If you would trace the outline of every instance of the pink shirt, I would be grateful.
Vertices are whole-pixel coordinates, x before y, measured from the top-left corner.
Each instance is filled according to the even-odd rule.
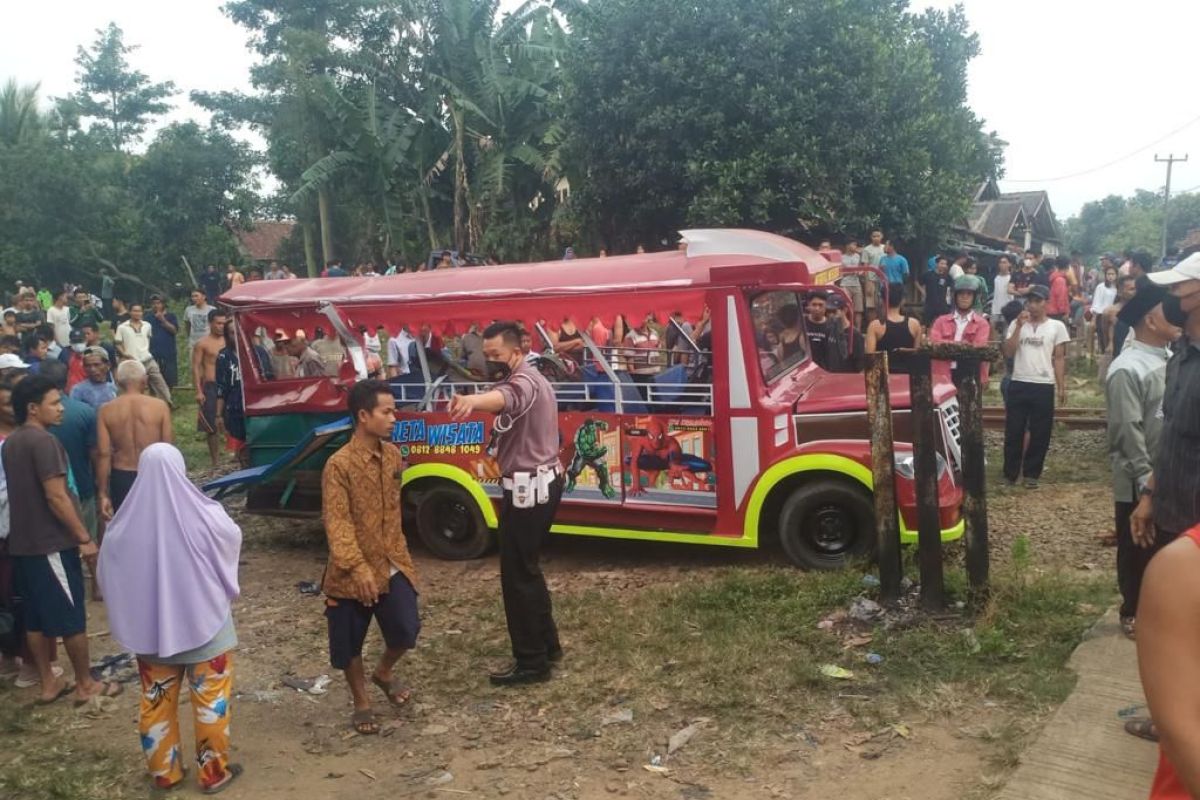
[[[984,317],[972,311],[966,324],[962,329],[961,337],[958,336],[960,327],[956,322],[957,311],[938,317],[930,327],[930,341],[937,343],[952,343],[958,341],[982,347],[987,345],[990,339],[990,325]],[[987,386],[989,374],[989,363],[983,360],[980,365],[980,379],[983,386]]]

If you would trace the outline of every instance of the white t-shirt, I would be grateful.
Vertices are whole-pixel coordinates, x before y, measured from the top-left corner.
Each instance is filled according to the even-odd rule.
[[[1117,286],[1108,287],[1103,283],[1097,286],[1094,290],[1091,307],[1091,311],[1095,314],[1101,314],[1115,303],[1117,295]]]
[[[1022,330],[1014,361],[1012,380],[1029,383],[1054,385],[1055,381],[1053,357],[1056,346],[1070,341],[1069,333],[1065,325],[1060,321],[1048,318],[1039,323],[1026,322]],[[1006,338],[1011,337],[1015,331],[1017,323],[1015,320],[1007,329]]]
[[[55,340],[60,347],[64,348],[69,346],[71,329],[70,318],[70,311],[68,307],[59,308],[52,305],[46,312],[46,323],[53,325]]]
[[[997,318],[1001,315],[1003,307],[1013,300],[1013,296],[1009,292],[1009,286],[1011,279],[1011,275],[1003,275],[997,274],[994,279],[994,290],[992,298],[992,315]]]
[[[878,267],[885,253],[885,248],[881,245],[869,244],[862,249],[861,256],[861,263],[865,265]]]
[[[151,327],[148,322],[142,320],[140,331],[135,331],[131,321],[127,321],[118,326],[115,335],[115,340],[121,347],[124,354],[129,357],[143,363],[151,359],[150,346]]]

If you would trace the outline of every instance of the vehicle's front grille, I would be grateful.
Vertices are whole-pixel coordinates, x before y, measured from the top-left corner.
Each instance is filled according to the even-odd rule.
[[[939,406],[939,414],[942,424],[944,440],[948,451],[949,459],[956,469],[962,470],[961,455],[961,442],[960,419],[957,397],[953,397]]]

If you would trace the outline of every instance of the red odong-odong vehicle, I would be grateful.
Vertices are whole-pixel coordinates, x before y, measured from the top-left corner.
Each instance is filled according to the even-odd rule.
[[[360,328],[397,335],[403,325],[428,346],[410,348],[411,373],[391,380],[398,407],[393,440],[407,458],[402,491],[409,524],[436,555],[448,558],[477,558],[489,549],[497,522],[500,475],[488,451],[492,421],[486,414],[455,424],[445,411],[450,394],[487,388],[461,365],[452,345],[436,346],[499,319],[517,320],[532,334],[537,366],[552,378],[560,405],[561,456],[570,481],[552,531],[557,533],[749,548],[777,538],[791,561],[807,568],[829,569],[871,551],[876,537],[863,376],[827,372],[814,363],[803,346],[778,350],[773,343],[784,318],[795,326],[810,292],[837,290],[841,268],[806,246],[782,237],[754,231],[685,231],[686,249],[659,253],[375,277],[258,282],[238,286],[221,298],[232,310],[242,365],[258,364],[249,351],[255,333],[302,329],[311,339],[317,326],[343,338],[347,357],[325,377],[267,381],[256,366],[242,369],[252,468],[209,485],[220,492],[247,485],[251,512],[310,515],[319,512],[319,469],[350,425],[345,416],[346,388],[366,370]],[[961,536],[956,399],[950,382],[937,380],[940,520],[946,540]],[[594,340],[624,321],[636,328],[649,318],[675,334],[673,350]],[[915,542],[915,505],[910,445],[896,443],[901,536]],[[894,376],[891,387],[897,440],[909,438],[907,377]],[[565,336],[583,343],[574,353],[553,355],[553,344]],[[691,336],[670,319],[674,311],[693,324]],[[573,321],[578,335],[563,330],[564,320]]]

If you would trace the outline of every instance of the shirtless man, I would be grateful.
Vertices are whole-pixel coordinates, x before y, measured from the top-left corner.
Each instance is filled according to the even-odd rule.
[[[197,341],[191,355],[194,386],[198,405],[197,424],[198,430],[206,436],[212,467],[218,466],[219,452],[219,433],[222,423],[218,410],[218,399],[216,379],[216,364],[219,353],[225,346],[226,313],[222,310],[214,309],[208,312],[209,330],[207,335]]]
[[[105,520],[110,520],[127,495],[136,477],[138,461],[143,450],[150,445],[159,442],[173,443],[170,408],[164,401],[144,394],[148,380],[145,366],[138,361],[128,360],[121,363],[115,372],[120,394],[117,398],[105,404],[98,413],[97,438],[98,451],[97,478],[97,494],[100,512]]]

